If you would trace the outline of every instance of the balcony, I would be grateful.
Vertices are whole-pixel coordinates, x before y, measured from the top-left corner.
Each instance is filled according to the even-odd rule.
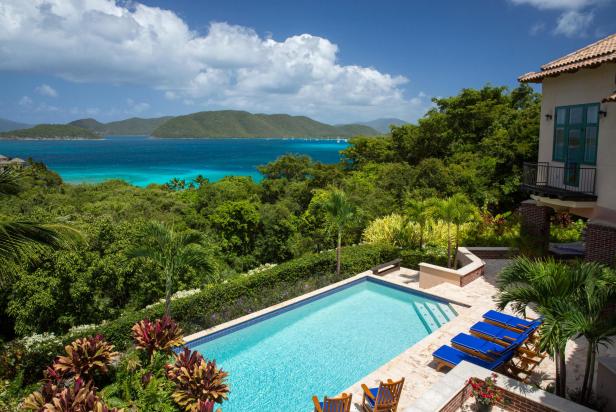
[[[525,162],[523,168],[522,189],[532,194],[563,200],[578,201],[596,201],[597,198],[595,190],[596,174],[596,167],[582,166],[572,163],[561,166],[552,165],[546,162],[533,163]]]

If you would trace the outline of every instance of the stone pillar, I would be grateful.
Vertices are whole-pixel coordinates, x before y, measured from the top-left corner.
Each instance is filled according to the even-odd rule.
[[[585,259],[589,261],[594,261],[611,266],[616,267],[616,225],[612,225],[595,221],[589,221],[586,229],[585,252]]]
[[[550,218],[553,212],[552,208],[545,206],[540,206],[533,200],[526,200],[520,204],[521,220],[521,229],[520,233],[522,242],[521,251],[524,254],[534,256],[543,256],[548,254],[550,233]]]

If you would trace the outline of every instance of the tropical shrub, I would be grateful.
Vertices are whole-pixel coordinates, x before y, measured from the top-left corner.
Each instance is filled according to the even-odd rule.
[[[182,330],[169,316],[164,316],[160,319],[157,319],[152,323],[147,318],[135,324],[132,329],[132,335],[137,348],[145,350],[150,358],[154,353],[159,352],[170,354],[173,348],[184,344]]]
[[[399,247],[409,247],[414,244],[419,242],[419,229],[418,225],[408,222],[407,218],[397,213],[394,213],[374,220],[367,226],[362,235],[363,240],[368,243],[383,243]]]
[[[57,358],[52,367],[58,373],[79,379],[82,378],[87,380],[93,379],[96,374],[105,374],[115,357],[119,354],[113,351],[113,345],[109,344],[101,335],[91,336],[92,337],[78,339],[65,347],[66,355]]]
[[[175,401],[187,411],[195,411],[199,408],[206,408],[210,402],[221,403],[227,399],[229,391],[226,381],[228,374],[221,369],[217,368],[215,361],[210,361],[205,359],[196,351],[191,351],[185,347],[183,351],[175,355],[175,362],[166,366],[167,372],[167,377],[176,384],[176,389],[172,396]]]
[[[24,401],[23,408],[26,410],[49,412],[89,412],[93,411],[100,412],[120,412],[116,408],[110,409],[103,403],[97,394],[92,381],[86,382],[81,379],[76,379],[73,385],[61,388],[57,387],[56,391],[50,399],[46,399],[45,395],[37,392],[31,395]]]
[[[335,251],[310,254],[277,265],[249,276],[240,276],[219,284],[209,284],[198,293],[172,301],[171,306],[175,321],[179,323],[185,333],[192,333],[247,314],[325,286],[365,270],[377,264],[392,260],[406,253],[409,265],[416,261],[430,261],[430,252],[426,255],[403,251],[388,245],[366,244],[342,248],[342,268],[340,276],[335,275],[336,260]],[[164,305],[155,305],[148,308],[136,311],[126,311],[117,319],[102,323],[95,328],[96,332],[102,335],[119,350],[124,350],[133,344],[131,332],[134,325],[143,319],[161,318],[164,314]],[[28,351],[23,353],[18,367],[11,372],[23,371],[27,383],[35,382],[41,378],[40,372],[53,361],[55,354],[61,351],[62,347],[75,339],[74,333],[53,338],[53,349],[48,345],[34,346]],[[13,356],[14,351],[10,350],[5,354],[9,358]]]
[[[169,356],[159,352],[154,354],[147,364],[142,364],[138,351],[130,348],[122,357],[117,367],[113,382],[101,391],[103,397],[108,405],[125,408],[129,410],[160,412],[177,412],[177,406],[171,396],[175,388],[174,384],[166,378],[165,367]]]

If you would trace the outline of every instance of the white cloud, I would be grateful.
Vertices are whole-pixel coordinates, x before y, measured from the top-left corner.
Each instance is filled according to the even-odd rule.
[[[293,36],[279,41],[258,35],[253,29],[219,22],[210,24],[207,34],[200,34],[190,29],[182,19],[170,11],[133,2],[117,3],[112,0],[3,0],[0,11],[0,70],[38,71],[76,82],[104,82],[118,84],[141,84],[160,90],[167,99],[191,100],[205,108],[226,107],[261,112],[281,112],[304,113],[332,120],[395,116],[411,119],[420,116],[429,105],[429,98],[405,98],[403,86],[409,81],[405,78],[381,72],[375,68],[341,64],[337,62],[338,47],[326,38],[305,34]]]
[[[127,113],[133,113],[137,114],[142,113],[146,111],[150,108],[150,104],[149,104],[145,102],[136,102],[132,99],[128,98],[126,101],[128,108]]]
[[[42,96],[51,97],[57,97],[58,95],[57,91],[53,88],[50,86],[46,84],[42,84],[35,89],[36,92]]]
[[[554,31],[555,34],[561,34],[570,37],[583,37],[587,35],[587,31],[594,18],[594,14],[592,11],[585,13],[572,10],[564,13],[558,18],[557,25]]]
[[[29,96],[22,96],[18,102],[19,105],[22,106],[28,106],[32,105],[33,101],[32,100]]]
[[[588,35],[588,29],[594,19],[594,11],[596,7],[615,0],[510,0],[513,4],[520,5],[530,5],[542,10],[556,10],[561,11],[556,23],[553,33],[559,35],[564,35],[568,37],[584,37]],[[529,33],[534,36],[544,31],[545,27],[544,23],[537,23],[530,29]]]
[[[586,7],[593,6],[605,2],[605,0],[510,0],[513,4],[520,5],[527,4],[535,7],[539,9],[548,10],[577,10],[582,9]]]
[[[535,36],[545,31],[546,27],[545,23],[543,22],[538,22],[534,24],[529,31],[529,33],[532,35],[530,36]]]

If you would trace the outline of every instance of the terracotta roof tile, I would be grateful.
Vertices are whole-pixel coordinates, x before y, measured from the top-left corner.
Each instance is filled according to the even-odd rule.
[[[616,92],[614,92],[614,93],[609,96],[608,96],[604,99],[603,100],[604,103],[609,102],[616,102]]]
[[[567,72],[574,72],[582,68],[586,68],[595,67],[601,64],[609,62],[616,62],[616,33],[574,52],[541,66],[541,71],[537,72],[531,72],[520,76],[518,80],[522,82],[541,82],[543,78],[554,76]]]

